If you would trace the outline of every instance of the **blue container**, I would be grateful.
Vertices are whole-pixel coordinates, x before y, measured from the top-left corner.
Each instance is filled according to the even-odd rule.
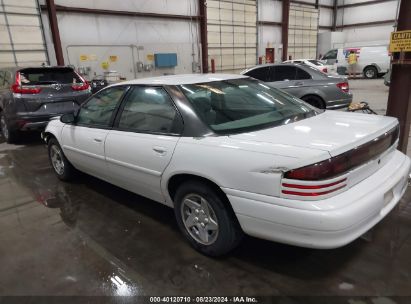
[[[177,66],[177,54],[175,53],[157,53],[159,54],[154,54],[155,63],[155,67],[162,68],[168,68]]]

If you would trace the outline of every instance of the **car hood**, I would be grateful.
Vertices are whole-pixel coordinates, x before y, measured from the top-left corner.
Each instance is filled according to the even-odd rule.
[[[234,140],[262,142],[286,145],[311,149],[327,151],[332,156],[338,155],[372,140],[382,134],[396,126],[398,122],[395,118],[376,115],[353,113],[334,111],[325,111],[317,116],[296,122],[281,126],[242,134],[230,135],[230,138]]]

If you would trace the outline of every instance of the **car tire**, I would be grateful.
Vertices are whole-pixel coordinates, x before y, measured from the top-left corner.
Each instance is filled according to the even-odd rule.
[[[230,204],[224,194],[220,193],[206,183],[199,181],[189,181],[182,184],[176,191],[174,202],[174,210],[178,226],[189,243],[198,251],[208,256],[220,256],[228,253],[238,245],[243,235],[241,228],[231,208],[226,205]]]
[[[378,77],[378,71],[376,67],[373,66],[369,66],[365,68],[363,72],[364,78],[369,79],[374,79]]]
[[[303,100],[309,104],[319,109],[325,109],[325,104],[323,100],[319,97],[314,95],[309,95],[301,98]]]
[[[48,152],[49,160],[54,172],[59,179],[63,181],[69,181],[73,179],[77,172],[77,171],[66,158],[61,147],[58,142],[55,138],[51,138],[48,142]]]
[[[15,143],[18,141],[19,135],[19,131],[11,129],[9,124],[6,118],[3,113],[0,113],[0,121],[1,133],[6,142],[10,144]]]

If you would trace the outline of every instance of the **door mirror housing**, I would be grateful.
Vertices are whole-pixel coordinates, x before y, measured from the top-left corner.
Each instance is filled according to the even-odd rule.
[[[66,113],[68,114],[64,114],[60,117],[60,121],[63,123],[69,124],[70,123],[74,123],[76,119],[75,115],[73,114],[75,113]]]

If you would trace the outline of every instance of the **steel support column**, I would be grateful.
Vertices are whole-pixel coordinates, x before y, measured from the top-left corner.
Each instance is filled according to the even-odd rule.
[[[392,75],[390,87],[387,111],[387,115],[399,118],[400,128],[399,150],[405,153],[407,152],[408,138],[410,130],[411,116],[411,85],[410,87],[411,79],[411,53],[405,53],[404,60],[406,63],[393,64],[392,69]],[[411,10],[411,1],[406,0],[401,1],[398,22],[398,31],[405,30],[411,30]],[[395,53],[394,61],[399,59],[399,54]]]
[[[202,63],[202,72],[204,73],[208,73],[208,51],[207,30],[207,12],[206,1],[204,0],[199,0],[199,4],[200,24],[200,39],[201,43]]]
[[[54,46],[57,63],[57,65],[64,65],[64,60],[61,42],[59,31],[55,5],[54,0],[46,0],[48,14],[51,32]]]
[[[333,9],[333,18],[332,31],[336,31],[337,27],[337,23],[338,9],[338,0],[334,0]]]
[[[283,44],[282,53],[282,60],[284,61],[288,60],[288,38],[289,18],[290,4],[290,0],[283,0],[282,3],[282,46]]]

